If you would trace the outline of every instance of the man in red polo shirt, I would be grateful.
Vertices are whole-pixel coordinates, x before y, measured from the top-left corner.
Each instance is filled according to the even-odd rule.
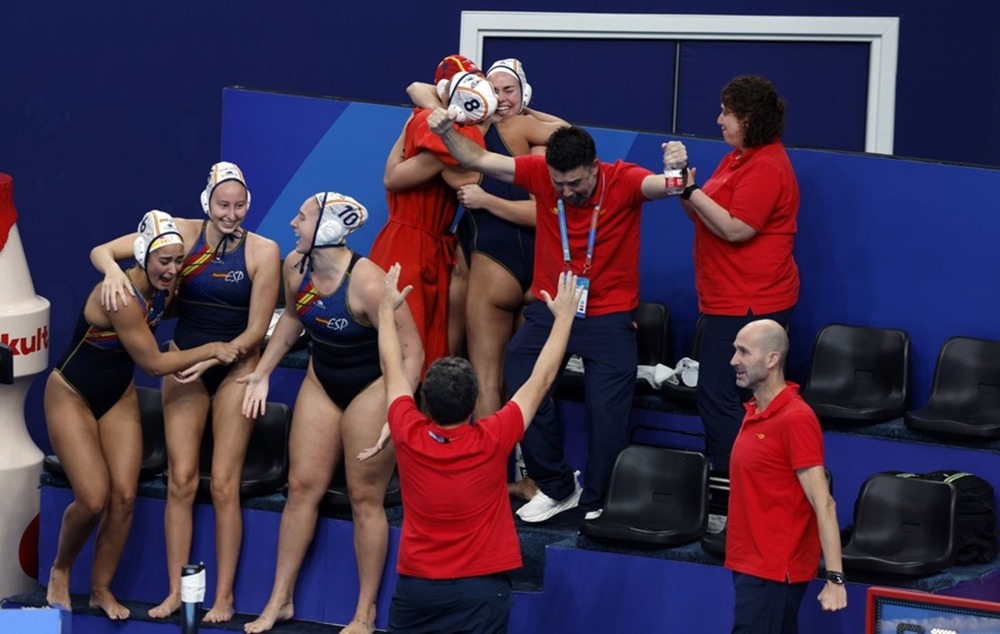
[[[447,112],[439,108],[427,120],[428,127],[440,136],[460,165],[526,189],[536,200],[536,239],[532,294],[553,286],[561,271],[573,271],[584,290],[567,349],[583,358],[586,407],[590,432],[589,453],[582,490],[563,454],[563,434],[550,397],[541,405],[521,444],[527,469],[540,491],[516,513],[525,522],[539,522],[579,505],[586,512],[585,519],[596,519],[602,511],[614,461],[628,442],[628,424],[636,376],[637,356],[634,310],[638,303],[638,269],[641,209],[644,202],[669,196],[665,176],[626,162],[605,163],[598,160],[593,139],[584,129],[574,126],[557,130],[550,136],[544,156],[505,156],[490,152],[460,136]],[[525,308],[525,321],[508,346],[503,366],[507,392],[514,392],[527,379],[553,321],[542,303],[534,302]],[[686,164],[687,156],[682,143],[664,144],[664,164]]]
[[[522,566],[518,537],[514,527],[507,487],[507,456],[521,437],[561,369],[579,295],[573,274],[559,275],[554,300],[544,288],[539,296],[553,316],[553,325],[530,377],[505,406],[492,415],[474,422],[471,415],[478,396],[478,380],[468,360],[445,356],[430,365],[423,380],[421,412],[413,398],[413,389],[403,371],[400,338],[393,324],[395,309],[413,288],[397,289],[401,266],[397,263],[388,271],[379,308],[379,322],[388,326],[379,329],[379,347],[388,403],[388,424],[396,451],[405,512],[397,568],[399,577],[390,610],[389,631],[400,633],[451,632],[506,633],[512,599],[508,572]]]
[[[745,325],[736,336],[731,364],[735,370],[737,386],[753,391],[754,398],[745,405],[746,414],[732,449],[730,464],[731,484],[725,566],[733,571],[735,594],[734,634],[797,634],[797,614],[808,582],[816,577],[821,551],[825,565],[827,582],[818,596],[823,610],[843,610],[847,600],[841,557],[840,534],[834,501],[830,494],[824,470],[823,440],[818,418],[801,397],[796,384],[785,381],[783,369],[789,342],[784,328],[774,320],[764,319]]]

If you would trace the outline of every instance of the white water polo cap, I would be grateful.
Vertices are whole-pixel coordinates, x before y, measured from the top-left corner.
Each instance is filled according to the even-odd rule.
[[[237,181],[241,183],[246,191],[247,195],[247,208],[249,208],[251,200],[251,196],[241,169],[236,164],[228,162],[220,162],[213,165],[210,171],[206,187],[201,196],[201,203],[205,213],[209,215],[210,209],[210,202],[212,194],[219,185],[227,181]]]
[[[134,257],[139,266],[145,269],[148,256],[158,249],[173,244],[183,245],[183,239],[172,216],[163,211],[151,210],[144,215],[136,230],[138,234],[134,242]]]
[[[367,209],[352,197],[335,192],[323,192],[313,195],[320,210],[313,242],[313,247],[342,246],[348,235],[359,228],[366,222],[368,215]]]
[[[530,85],[527,81],[523,66],[517,58],[507,58],[496,61],[492,64],[486,74],[487,78],[497,73],[505,73],[510,75],[518,80],[521,91],[522,98],[521,109],[518,114],[529,106],[532,94],[532,89]]]
[[[458,73],[452,78],[449,91],[448,112],[456,114],[456,122],[463,124],[473,124],[481,122],[493,115],[496,111],[497,105],[497,100],[493,87],[480,71]]]

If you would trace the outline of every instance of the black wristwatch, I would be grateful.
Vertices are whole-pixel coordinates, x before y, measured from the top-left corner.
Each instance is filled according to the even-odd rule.
[[[689,200],[693,192],[700,187],[696,184],[691,184],[684,188],[684,189],[680,195],[680,198],[684,200]]]
[[[845,575],[841,572],[828,570],[825,574],[825,579],[830,582],[836,585],[844,585],[846,581]]]

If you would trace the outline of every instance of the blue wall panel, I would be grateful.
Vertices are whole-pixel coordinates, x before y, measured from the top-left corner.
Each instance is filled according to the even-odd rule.
[[[866,109],[868,73],[868,45],[859,43],[753,42],[686,42],[682,47],[677,131],[717,138],[720,130],[716,122],[720,108],[720,89],[735,76],[747,74],[763,75],[769,78],[788,104],[784,142],[790,146],[861,151],[865,148]]]
[[[719,91],[734,75],[755,74],[769,77],[789,104],[785,143],[816,148],[863,151],[865,144],[869,45],[860,43],[822,42],[746,42],[643,40],[512,38],[487,38],[484,42],[483,68],[503,57],[519,57],[534,91],[532,106],[574,122],[649,131],[718,136]],[[677,101],[676,124],[674,120],[675,84]]]
[[[484,42],[484,55],[481,61],[485,70],[494,61],[513,56],[523,62],[529,84],[533,87],[532,107],[555,114],[570,122],[633,129],[670,130],[673,119],[676,43],[671,41],[648,40],[510,38],[487,38]]]
[[[243,167],[253,195],[253,210],[246,221],[248,227],[278,242],[283,258],[291,249],[296,241],[289,224],[306,198],[320,191],[335,191],[352,196],[367,207],[370,215],[367,224],[350,236],[350,246],[365,254],[387,218],[386,194],[381,182],[385,159],[409,115],[410,109],[394,106],[228,89],[224,93],[224,119],[222,155]]]

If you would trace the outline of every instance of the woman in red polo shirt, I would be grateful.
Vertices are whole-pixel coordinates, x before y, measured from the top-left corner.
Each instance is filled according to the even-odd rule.
[[[755,76],[738,76],[721,90],[721,111],[717,120],[726,143],[732,147],[708,180],[699,188],[694,167],[687,171],[687,186],[680,198],[683,210],[694,221],[694,269],[702,326],[697,407],[706,429],[706,444],[712,467],[710,514],[725,517],[729,486],[729,455],[744,414],[742,403],[748,399],[736,385],[734,371],[729,364],[736,334],[748,322],[766,317],[786,326],[798,298],[799,276],[793,253],[799,203],[799,190],[793,168],[780,138],[783,132],[785,103],[769,80]],[[725,526],[724,517],[710,517],[710,532],[717,532]]]

